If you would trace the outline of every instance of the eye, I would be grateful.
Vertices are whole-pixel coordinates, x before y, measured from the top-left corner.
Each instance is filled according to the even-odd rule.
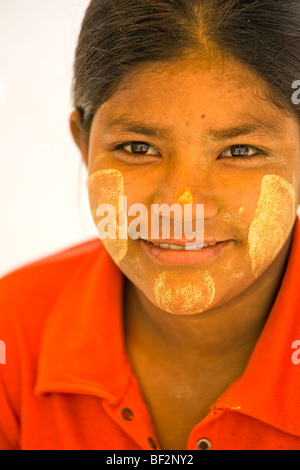
[[[152,146],[144,142],[138,142],[132,141],[134,142],[127,142],[119,144],[114,147],[114,150],[120,150],[130,155],[137,159],[142,159],[147,157],[160,156],[159,152]],[[151,148],[155,152],[148,153]]]
[[[131,157],[136,160],[145,160],[151,157],[159,157],[160,153],[152,146],[144,142],[134,141],[126,142],[115,145],[113,149],[115,151],[122,151],[126,156]],[[244,160],[248,161],[252,159],[259,158],[262,156],[267,156],[264,151],[252,146],[246,145],[234,145],[229,147],[222,152],[218,159],[223,159],[240,160],[240,161]]]
[[[233,145],[225,150],[220,156],[219,158],[223,158],[238,159],[243,160],[248,159],[252,159],[262,154],[264,155],[264,152],[254,147],[247,145]]]

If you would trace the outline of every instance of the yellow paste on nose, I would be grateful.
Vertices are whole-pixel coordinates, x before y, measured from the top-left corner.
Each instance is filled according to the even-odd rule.
[[[181,196],[179,197],[177,202],[183,204],[193,204],[193,197],[191,191],[187,188]]]
[[[291,230],[295,219],[295,191],[292,185],[285,179],[277,175],[265,175],[262,180],[259,199],[252,223],[251,223],[248,236],[249,252],[253,274],[256,278],[260,276],[265,269],[269,266],[281,249],[286,241]]]
[[[213,279],[207,270],[202,270],[197,274],[198,282],[186,282],[178,283],[174,288],[170,288],[168,278],[168,272],[166,271],[162,272],[155,280],[154,285],[155,298],[158,306],[169,313],[190,314],[200,313],[207,308],[213,301],[215,294],[215,285]],[[172,277],[172,273],[170,273],[170,277]]]
[[[109,253],[112,257],[116,264],[119,264],[126,255],[128,250],[128,231],[127,216],[122,209],[119,211],[119,197],[125,197],[124,184],[124,179],[121,172],[115,169],[99,170],[88,177],[88,183],[90,207],[96,226],[100,217],[96,215],[97,209],[101,204],[109,204],[113,206],[116,214],[116,217],[108,215],[108,223],[115,227],[116,227],[116,239],[104,239],[103,243]],[[126,229],[127,239],[118,239],[119,235],[120,223],[126,224]]]

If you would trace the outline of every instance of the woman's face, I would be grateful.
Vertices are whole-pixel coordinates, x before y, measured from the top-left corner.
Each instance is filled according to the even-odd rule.
[[[131,282],[157,307],[173,314],[193,315],[223,304],[237,296],[257,280],[272,263],[288,239],[294,224],[299,196],[299,125],[295,118],[285,116],[266,97],[263,83],[244,66],[228,59],[223,70],[218,67],[199,67],[195,62],[159,64],[139,68],[128,78],[114,95],[99,108],[94,118],[90,135],[88,161],[90,206],[96,225],[105,218],[96,209],[102,204],[112,204],[116,209],[115,227],[123,230],[123,239],[109,239],[102,241],[111,257]],[[165,203],[170,207],[174,204],[191,204],[194,224],[197,204],[204,204],[204,244],[218,242],[214,247],[188,250],[175,250],[155,247],[149,240],[162,240],[161,233],[154,239],[151,235],[151,205]],[[140,234],[144,240],[124,236],[124,232],[138,215],[118,214],[119,196],[127,196],[127,210],[134,204],[142,204],[147,210],[148,234]],[[170,239],[174,239],[174,215],[170,213]],[[183,233],[181,246],[185,247],[187,240]]]

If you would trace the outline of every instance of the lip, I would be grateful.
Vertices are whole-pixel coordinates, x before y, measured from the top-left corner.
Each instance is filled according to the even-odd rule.
[[[229,240],[218,242],[215,246],[205,247],[200,250],[194,250],[188,251],[184,250],[180,251],[166,249],[156,246],[141,239],[143,248],[152,261],[157,261],[164,264],[189,265],[202,263],[211,261],[217,258],[234,243],[234,240]],[[176,244],[171,242],[171,240],[168,240],[168,244]],[[179,240],[176,240],[178,246]],[[163,243],[161,240],[159,243]],[[216,243],[211,241],[210,243]]]

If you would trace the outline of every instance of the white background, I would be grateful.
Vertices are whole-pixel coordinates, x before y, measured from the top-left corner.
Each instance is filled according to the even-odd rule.
[[[72,110],[71,97],[72,70],[76,45],[81,23],[89,0],[0,0],[0,79],[5,85],[5,104],[0,94],[0,277],[15,268],[73,245],[98,236],[89,211],[86,183],[86,171],[69,130],[69,115]]]

